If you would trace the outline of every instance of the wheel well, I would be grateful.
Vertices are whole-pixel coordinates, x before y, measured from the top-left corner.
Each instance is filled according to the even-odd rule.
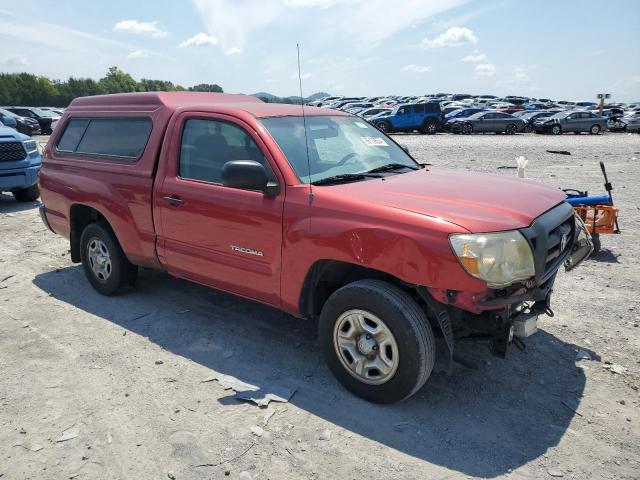
[[[85,227],[90,224],[100,220],[104,220],[104,216],[100,212],[93,208],[85,205],[77,204],[71,207],[70,214],[70,244],[71,258],[72,262],[78,263],[81,261],[80,250],[80,238]],[[108,224],[105,219],[105,223]]]
[[[307,318],[315,318],[319,315],[325,302],[336,290],[349,283],[364,279],[377,279],[387,281],[409,290],[408,285],[392,275],[380,271],[341,261],[327,260],[320,260],[311,267],[305,279],[300,297],[300,313]]]

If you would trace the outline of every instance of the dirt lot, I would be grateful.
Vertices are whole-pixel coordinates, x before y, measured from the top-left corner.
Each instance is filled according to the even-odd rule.
[[[67,242],[47,231],[37,215],[37,203],[18,204],[9,196],[0,194],[0,479],[13,479],[237,479],[404,479],[513,478],[638,479],[640,470],[640,302],[637,282],[640,278],[640,135],[607,134],[553,137],[533,135],[503,136],[398,135],[420,161],[442,166],[514,175],[515,158],[524,154],[529,160],[527,175],[554,186],[603,191],[598,161],[605,160],[621,215],[622,235],[603,237],[603,251],[570,274],[560,273],[553,301],[554,318],[540,318],[540,331],[528,340],[526,352],[515,351],[504,361],[491,356],[484,345],[464,345],[465,354],[479,363],[478,371],[456,366],[453,376],[434,375],[419,394],[401,405],[375,406],[353,397],[338,385],[320,359],[313,326],[284,315],[280,312],[151,271],[142,271],[135,291],[122,297],[103,298],[91,289],[80,267],[70,263]],[[261,386],[272,384],[298,389],[289,404],[273,403],[266,409],[238,401],[217,382],[202,383],[214,370]],[[578,347],[593,359],[575,361]],[[545,150],[568,150],[572,155],[548,154]]]

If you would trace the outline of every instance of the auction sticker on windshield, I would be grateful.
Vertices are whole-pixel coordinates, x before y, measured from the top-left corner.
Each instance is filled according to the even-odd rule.
[[[368,146],[388,146],[388,144],[382,138],[370,137],[361,137],[364,143]]]

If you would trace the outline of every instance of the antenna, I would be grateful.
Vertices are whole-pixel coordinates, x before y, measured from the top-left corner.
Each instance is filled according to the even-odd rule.
[[[302,84],[301,68],[300,57],[300,48],[299,44],[296,44],[297,50],[298,78],[299,77],[300,102],[302,113],[303,123],[305,138],[305,143],[307,159],[308,168],[309,190],[309,202],[313,201],[313,195],[311,181],[310,159],[309,148],[306,121],[304,106],[304,102]]]

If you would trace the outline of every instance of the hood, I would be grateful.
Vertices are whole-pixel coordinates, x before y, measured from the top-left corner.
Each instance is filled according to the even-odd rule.
[[[385,179],[376,179],[322,188],[329,188],[351,199],[357,198],[365,202],[412,212],[445,220],[475,233],[509,230],[527,227],[539,216],[563,201],[567,197],[562,191],[531,180],[518,178],[514,175],[510,177],[437,168],[426,169],[385,177]]]
[[[25,141],[31,138],[20,133],[13,129],[8,127],[0,126],[0,141]]]

